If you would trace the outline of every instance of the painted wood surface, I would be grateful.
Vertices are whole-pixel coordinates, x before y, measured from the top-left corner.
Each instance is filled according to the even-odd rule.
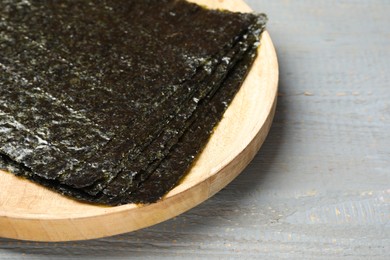
[[[279,258],[300,259],[390,259],[390,17],[390,0],[316,0],[246,0],[254,10],[268,13],[270,20],[268,28],[279,55],[280,75],[280,92],[274,124],[264,145],[249,167],[234,181],[211,199],[181,216],[153,227],[119,236],[91,241],[62,243],[37,243],[0,239],[0,259],[28,259],[111,258],[126,259],[134,257],[147,258],[210,258],[275,259]]]

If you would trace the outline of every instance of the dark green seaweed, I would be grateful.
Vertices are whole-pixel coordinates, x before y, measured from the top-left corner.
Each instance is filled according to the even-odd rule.
[[[242,56],[248,47],[256,41],[255,37],[248,36],[259,27],[255,26],[245,33],[230,51],[220,58],[219,63],[211,74],[207,72],[208,76],[201,82],[189,82],[189,84],[198,84],[199,87],[194,95],[191,95],[185,104],[181,104],[181,108],[177,116],[173,117],[168,126],[160,133],[158,137],[151,142],[135,159],[129,158],[122,163],[121,176],[116,177],[112,175],[116,180],[116,184],[112,184],[109,188],[105,190],[105,194],[118,194],[117,190],[123,190],[128,185],[134,187],[137,182],[132,179],[137,176],[141,170],[143,172],[142,177],[136,179],[140,180],[147,177],[145,173],[145,168],[151,168],[147,165],[151,163],[155,165],[157,161],[161,161],[184,131],[188,128],[189,120],[188,120],[197,108],[198,104],[205,97],[216,91],[220,86],[222,81],[226,76],[229,71]],[[108,184],[109,182],[97,182],[92,189],[83,189],[91,194],[95,194],[104,187],[104,183]],[[125,189],[130,191],[130,188]]]
[[[202,113],[195,123],[193,123],[189,130],[175,146],[174,148],[149,178],[140,184],[134,192],[128,193],[122,198],[120,202],[117,201],[113,204],[125,204],[130,202],[135,203],[152,203],[160,199],[178,183],[186,174],[207,142],[214,128],[221,119],[228,105],[236,94],[246,75],[255,55],[256,49],[252,49],[241,63],[236,68],[226,80],[224,86],[214,98],[209,102],[208,113]]]
[[[125,193],[130,193],[137,189],[139,183],[146,179],[169,152],[173,146],[181,136],[198,117],[204,113],[208,114],[208,110],[203,108],[206,106],[198,106],[200,104],[209,102],[215,93],[221,87],[222,83],[228,74],[232,69],[247,53],[248,48],[256,42],[258,33],[254,35],[252,29],[249,33],[244,35],[243,37],[230,52],[222,58],[222,62],[218,65],[215,72],[203,83],[206,95],[198,95],[194,97],[195,102],[192,103],[193,107],[191,107],[191,103],[185,106],[186,116],[189,119],[184,122],[181,119],[172,121],[165,135],[160,136],[153,145],[148,146],[147,150],[143,152],[143,155],[137,163],[132,162],[117,178],[110,186],[103,191],[106,195],[111,195],[115,194],[120,196]],[[255,27],[253,30],[261,30],[261,27]],[[159,148],[162,146],[164,149]]]
[[[159,133],[171,115],[178,111],[171,104],[175,104],[186,96],[181,93],[174,94],[176,89],[181,89],[179,84],[193,76],[199,66],[203,64],[223,46],[233,41],[254,19],[253,15],[235,15],[222,12],[208,11],[182,1],[136,1],[39,1],[2,3],[5,23],[1,24],[4,34],[1,51],[6,54],[0,59],[3,65],[17,71],[30,85],[37,86],[45,92],[69,107],[80,117],[87,117],[97,124],[100,131],[110,136],[110,141],[100,145],[90,142],[88,147],[95,148],[79,153],[75,156],[67,154],[69,158],[78,157],[70,163],[54,167],[40,167],[40,160],[33,160],[27,165],[36,169],[43,177],[60,178],[62,182],[79,187],[86,186],[101,178],[110,179],[120,161],[136,155]],[[90,136],[91,126],[79,127],[68,126],[64,127],[73,137],[75,131],[81,136]],[[45,135],[58,134],[57,128],[48,120]],[[27,111],[23,111],[24,119],[32,118],[33,124],[36,117]],[[165,104],[170,110],[161,109],[162,102],[167,96]],[[151,115],[157,118],[153,122],[149,119]],[[202,28],[207,20],[207,31]],[[48,137],[51,145],[56,143]],[[65,120],[67,114],[60,114]],[[70,145],[64,149],[76,147]]]
[[[199,153],[211,132],[204,129],[214,126],[220,119],[222,112],[209,113],[206,108],[220,107],[213,103],[219,97],[226,105],[231,98],[220,89],[225,89],[226,85],[235,85],[236,92],[240,84],[225,83],[236,77],[237,82],[243,81],[237,75],[248,69],[247,65],[235,66],[244,52],[248,65],[251,61],[245,51],[257,42],[256,37],[260,34],[265,22],[264,16],[207,10],[196,5],[178,0],[126,0],[84,1],[80,0],[46,1],[0,1],[0,166],[8,170],[78,199],[97,203],[118,204],[133,202],[151,202],[160,197],[186,172],[194,157],[193,153]],[[156,176],[169,171],[169,166],[173,172],[161,177],[161,188],[150,196],[143,190],[160,182]],[[170,162],[179,151],[185,160],[177,170],[174,162]],[[200,146],[190,143],[189,133],[200,140]],[[172,180],[166,181],[166,175],[172,176]],[[200,127],[204,130],[193,130]]]
[[[124,130],[110,143],[109,148],[104,151],[104,158],[108,158],[108,161],[102,161],[103,158],[98,154],[89,160],[94,163],[85,163],[85,167],[74,170],[63,176],[63,181],[68,184],[77,183],[76,187],[81,188],[91,185],[94,181],[98,180],[96,187],[102,187],[100,184],[115,177],[117,172],[121,171],[124,167],[119,161],[124,161],[128,165],[131,160],[138,156],[147,145],[162,131],[164,126],[168,125],[171,119],[175,117],[179,110],[183,101],[179,102],[190,95],[196,90],[197,85],[191,80],[189,84],[184,83],[177,85],[178,91],[172,95],[173,100],[170,99],[158,106],[156,113],[150,105],[147,111],[150,116],[142,116],[140,113],[137,118],[139,122],[131,122],[131,131]],[[211,70],[213,66],[213,60],[202,67],[207,67]],[[246,22],[242,28],[243,32],[250,23]],[[203,76],[196,75],[194,80],[198,80]],[[144,118],[147,118],[147,124],[145,124]],[[252,21],[256,17],[251,17]],[[224,47],[229,48],[229,45]],[[98,179],[100,175],[101,180]]]
[[[206,143],[214,127],[220,120],[225,110],[237,91],[253,61],[257,49],[252,49],[245,54],[245,58],[237,64],[227,76],[218,92],[211,96],[206,102],[202,102],[201,107],[193,119],[189,128],[175,145],[172,152],[164,160],[162,164],[158,163],[158,168],[146,181],[141,183],[136,192],[123,194],[120,198],[104,195],[92,196],[78,189],[75,189],[52,180],[47,180],[38,176],[29,173],[28,169],[15,165],[13,161],[0,156],[0,168],[8,169],[13,172],[37,182],[47,187],[55,190],[61,193],[83,201],[113,205],[117,205],[129,203],[150,203],[159,199],[175,185],[185,174],[201,149]],[[186,152],[186,157],[182,157],[184,149]],[[161,176],[162,180],[158,180]]]

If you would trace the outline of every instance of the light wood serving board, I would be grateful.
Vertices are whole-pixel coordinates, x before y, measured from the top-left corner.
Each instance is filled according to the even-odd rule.
[[[250,72],[241,89],[226,112],[223,119],[219,124],[209,142],[189,173],[180,184],[171,191],[161,200],[156,203],[148,205],[139,205],[131,204],[114,207],[97,206],[75,201],[51,191],[29,181],[16,177],[12,174],[0,171],[0,237],[4,237],[24,240],[45,241],[59,241],[82,240],[103,237],[132,231],[150,226],[174,217],[192,208],[209,198],[228,184],[248,165],[261,146],[269,130],[273,118],[276,102],[278,75],[277,59],[273,45],[268,33],[264,31],[258,56]],[[206,6],[244,12],[251,11],[249,7],[241,0],[190,0]]]

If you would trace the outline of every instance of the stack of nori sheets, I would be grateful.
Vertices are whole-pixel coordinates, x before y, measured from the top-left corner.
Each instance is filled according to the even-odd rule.
[[[24,177],[79,200],[108,205],[118,205],[128,203],[151,203],[159,199],[180,181],[207,142],[214,128],[242,83],[256,55],[260,35],[264,27],[266,19],[264,15],[247,14],[210,10],[179,0],[101,0],[97,1],[69,0],[56,1],[52,0],[2,0],[0,4],[0,168]]]

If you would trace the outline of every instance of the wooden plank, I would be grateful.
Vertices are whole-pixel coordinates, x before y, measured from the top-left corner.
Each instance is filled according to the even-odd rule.
[[[276,259],[280,258],[305,259],[390,259],[390,253],[390,172],[390,88],[390,35],[388,30],[390,23],[390,2],[385,0],[379,1],[360,0],[352,1],[320,0],[316,1],[248,0],[248,4],[256,10],[268,13],[270,20],[268,29],[279,53],[280,73],[280,95],[275,120],[267,141],[246,171],[221,192],[203,204],[181,216],[151,228],[111,238],[75,243],[30,243],[1,239],[0,259],[23,258],[33,259],[79,257],[92,258],[102,256],[122,258],[138,257],[161,258],[238,258],[251,259],[255,258]]]

